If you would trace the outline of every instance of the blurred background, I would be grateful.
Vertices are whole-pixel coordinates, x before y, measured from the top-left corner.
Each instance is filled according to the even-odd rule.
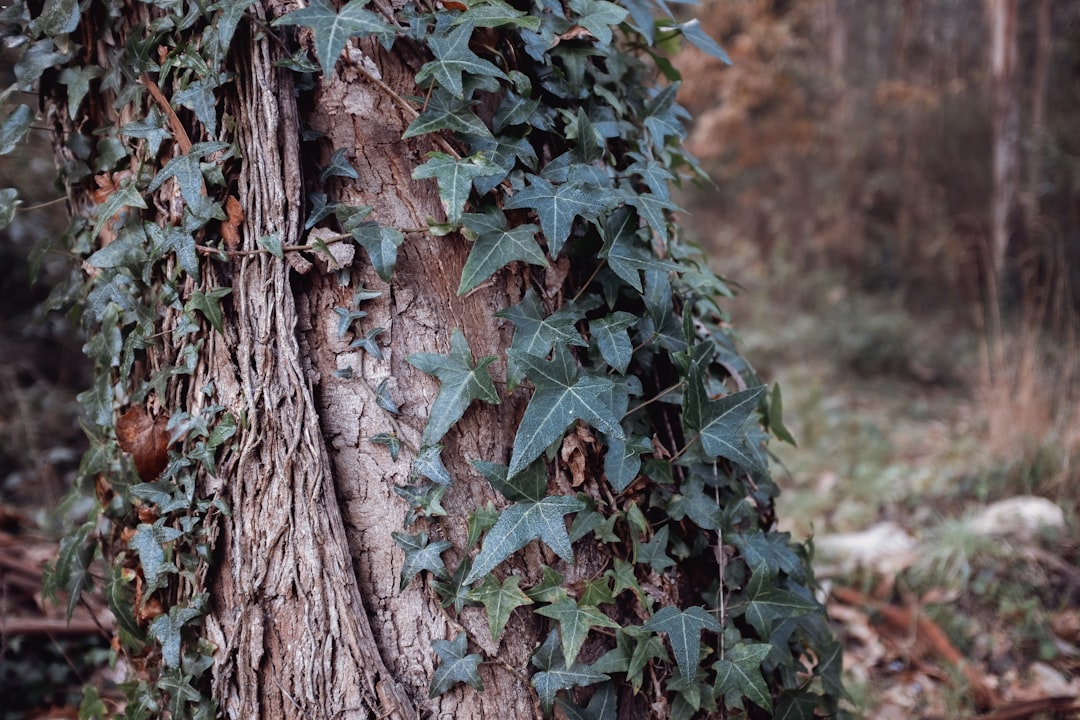
[[[813,539],[818,577],[831,594],[830,611],[846,647],[846,675],[853,715],[868,718],[1007,718],[1073,716],[1080,691],[1080,537],[1077,530],[1080,435],[1080,5],[1066,0],[712,0],[695,9],[706,31],[721,42],[735,63],[730,68],[689,47],[674,62],[684,77],[679,97],[695,119],[688,141],[713,183],[682,188],[686,234],[710,250],[714,268],[740,291],[725,303],[745,352],[767,382],[782,386],[786,421],[799,446],[773,445],[782,495],[779,522],[799,540]],[[53,512],[73,479],[84,446],[73,397],[90,383],[76,334],[62,313],[63,281],[72,268],[54,248],[66,224],[46,132],[36,131],[37,148],[24,146],[0,162],[0,187],[18,187],[25,204],[0,237],[0,603],[0,694],[9,717],[59,717],[79,703],[80,689],[109,653],[93,607],[79,609],[71,627],[40,599],[40,568],[55,552],[61,516]]]

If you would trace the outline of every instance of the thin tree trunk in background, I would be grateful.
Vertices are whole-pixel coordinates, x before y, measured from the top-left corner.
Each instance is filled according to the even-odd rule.
[[[1032,70],[1031,93],[1030,147],[1027,152],[1025,188],[1021,198],[1025,211],[1026,221],[1031,221],[1040,215],[1039,187],[1042,179],[1042,168],[1045,132],[1045,118],[1046,96],[1049,68],[1053,47],[1053,33],[1051,24],[1052,12],[1052,0],[1037,0],[1035,19],[1034,61]]]
[[[1016,73],[1018,61],[1018,45],[1017,0],[985,0],[991,38],[990,49],[990,81],[993,170],[993,182],[990,206],[990,248],[992,272],[999,275],[1003,271],[1009,236],[1009,214],[1017,192],[1019,170],[1020,110],[1016,95]]]

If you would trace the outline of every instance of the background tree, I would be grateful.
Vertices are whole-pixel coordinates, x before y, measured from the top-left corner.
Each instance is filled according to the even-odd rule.
[[[724,331],[714,297],[728,291],[672,226],[668,182],[695,167],[682,151],[682,111],[673,101],[677,74],[656,48],[681,38],[725,58],[695,22],[599,0],[511,5],[496,1],[396,7],[248,2],[91,4],[54,0],[40,8],[12,7],[3,14],[26,41],[11,92],[40,83],[75,219],[65,243],[83,262],[56,300],[81,310],[97,375],[81,398],[91,445],[81,473],[100,510],[65,540],[48,585],[71,600],[100,579],[117,618],[117,651],[130,666],[126,716],[330,717],[525,716],[560,710],[571,717],[689,717],[699,713],[808,716],[837,709],[839,664],[802,550],[775,531],[763,429],[784,437],[778,389],[767,395]],[[19,104],[3,120],[3,150],[26,134],[35,113]],[[106,706],[90,688],[82,714],[103,715]],[[99,579],[89,568],[100,550],[108,568]],[[15,193],[4,190],[5,215],[15,211]]]

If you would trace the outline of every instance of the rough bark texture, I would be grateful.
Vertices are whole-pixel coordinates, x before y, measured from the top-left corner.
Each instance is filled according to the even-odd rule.
[[[215,669],[215,691],[228,717],[327,718],[366,716],[464,718],[532,716],[537,708],[524,678],[509,668],[525,668],[541,631],[526,613],[514,616],[499,646],[491,640],[483,612],[471,607],[463,618],[471,637],[504,661],[482,665],[483,694],[462,685],[434,700],[426,697],[435,662],[431,639],[454,637],[459,630],[421,579],[397,591],[403,555],[391,538],[408,509],[392,486],[409,482],[409,465],[439,385],[404,360],[411,352],[447,353],[452,329],[462,329],[477,356],[503,353],[510,334],[492,314],[522,293],[525,279],[487,287],[462,300],[455,293],[468,248],[459,236],[441,239],[413,232],[400,249],[398,267],[390,286],[378,279],[362,250],[357,249],[348,286],[339,285],[338,274],[319,268],[290,282],[288,266],[264,254],[244,260],[233,277],[236,354],[215,356],[220,393],[234,370],[237,407],[247,411],[248,426],[227,483],[232,514],[220,543],[210,635],[222,653]],[[374,206],[373,220],[395,228],[418,228],[441,211],[434,183],[409,179],[431,143],[399,139],[410,119],[390,97],[356,70],[355,61],[402,94],[415,94],[412,69],[401,55],[365,46],[365,56],[352,48],[316,92],[304,122],[330,139],[302,149],[305,157],[343,147],[361,179],[327,187],[330,196],[348,204]],[[238,47],[236,114],[243,165],[238,185],[246,212],[244,247],[254,250],[258,237],[277,231],[284,245],[299,242],[304,198],[295,99],[288,72],[273,68],[271,46],[264,41]],[[449,517],[426,529],[430,536],[464,546],[467,512],[497,495],[469,467],[473,458],[507,462],[520,402],[506,402],[498,407],[472,408],[445,440],[444,459],[456,482],[443,501]],[[355,329],[383,328],[381,361],[348,346],[353,337],[338,337],[335,307],[348,305],[357,284],[384,292],[362,306],[369,314]],[[373,390],[385,377],[402,413],[395,418],[376,405]],[[381,432],[396,432],[404,445],[398,461],[367,438]],[[529,581],[540,577],[535,547],[528,568],[519,568]],[[335,377],[334,370],[353,367],[353,378]],[[446,554],[450,568],[460,559]]]

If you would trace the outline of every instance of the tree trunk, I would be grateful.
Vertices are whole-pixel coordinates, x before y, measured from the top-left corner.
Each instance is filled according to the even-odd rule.
[[[993,180],[990,210],[991,271],[999,276],[1003,272],[1009,236],[1009,217],[1015,198],[1019,176],[1019,162],[1020,104],[1017,100],[1016,85],[1018,58],[1017,0],[986,0],[991,38],[990,48],[991,90],[991,116],[993,144]]]
[[[288,265],[265,255],[243,261],[234,276],[236,351],[209,357],[220,390],[233,377],[234,402],[247,411],[248,423],[226,493],[234,512],[223,531],[222,555],[210,587],[214,598],[209,634],[225,661],[215,665],[215,692],[229,718],[525,717],[534,712],[528,689],[502,665],[485,664],[483,694],[464,687],[431,700],[426,695],[435,660],[430,641],[455,635],[453,622],[419,581],[397,591],[403,555],[391,537],[408,508],[392,488],[408,483],[410,462],[439,385],[404,361],[413,352],[447,353],[451,329],[461,328],[477,355],[504,355],[510,336],[491,315],[522,288],[490,286],[462,300],[454,294],[468,250],[458,235],[442,239],[413,232],[401,248],[392,283],[383,282],[358,250],[341,285],[339,273],[312,271],[291,287]],[[410,120],[385,92],[345,63],[315,91],[313,106],[299,118],[289,71],[271,65],[278,54],[268,40],[247,40],[238,46],[235,108],[243,160],[239,185],[245,211],[244,248],[257,249],[256,239],[277,231],[285,245],[299,242],[304,202],[298,142],[301,125],[327,134],[318,147],[325,160],[332,149],[344,148],[360,179],[338,183],[333,200],[374,207],[373,218],[390,227],[419,228],[442,213],[433,183],[411,180],[412,169],[434,145],[428,140],[399,140]],[[472,409],[449,437],[444,457],[455,482],[444,503],[451,517],[459,517],[495,495],[467,464],[473,459],[506,460],[516,424],[514,403]],[[382,361],[349,346],[353,337],[338,334],[335,311],[361,286],[383,293],[363,306],[368,315],[354,327],[357,335],[381,326]],[[415,91],[407,58],[364,42],[362,63],[399,95]],[[540,628],[513,623],[498,654],[510,667],[526,667]],[[373,389],[386,379],[402,413],[395,419],[377,405]],[[404,449],[398,459],[367,438],[382,432],[396,433]],[[466,613],[472,638],[490,637],[480,613]],[[446,528],[457,547],[465,547],[464,522]],[[353,371],[347,380],[334,373],[346,367]]]

